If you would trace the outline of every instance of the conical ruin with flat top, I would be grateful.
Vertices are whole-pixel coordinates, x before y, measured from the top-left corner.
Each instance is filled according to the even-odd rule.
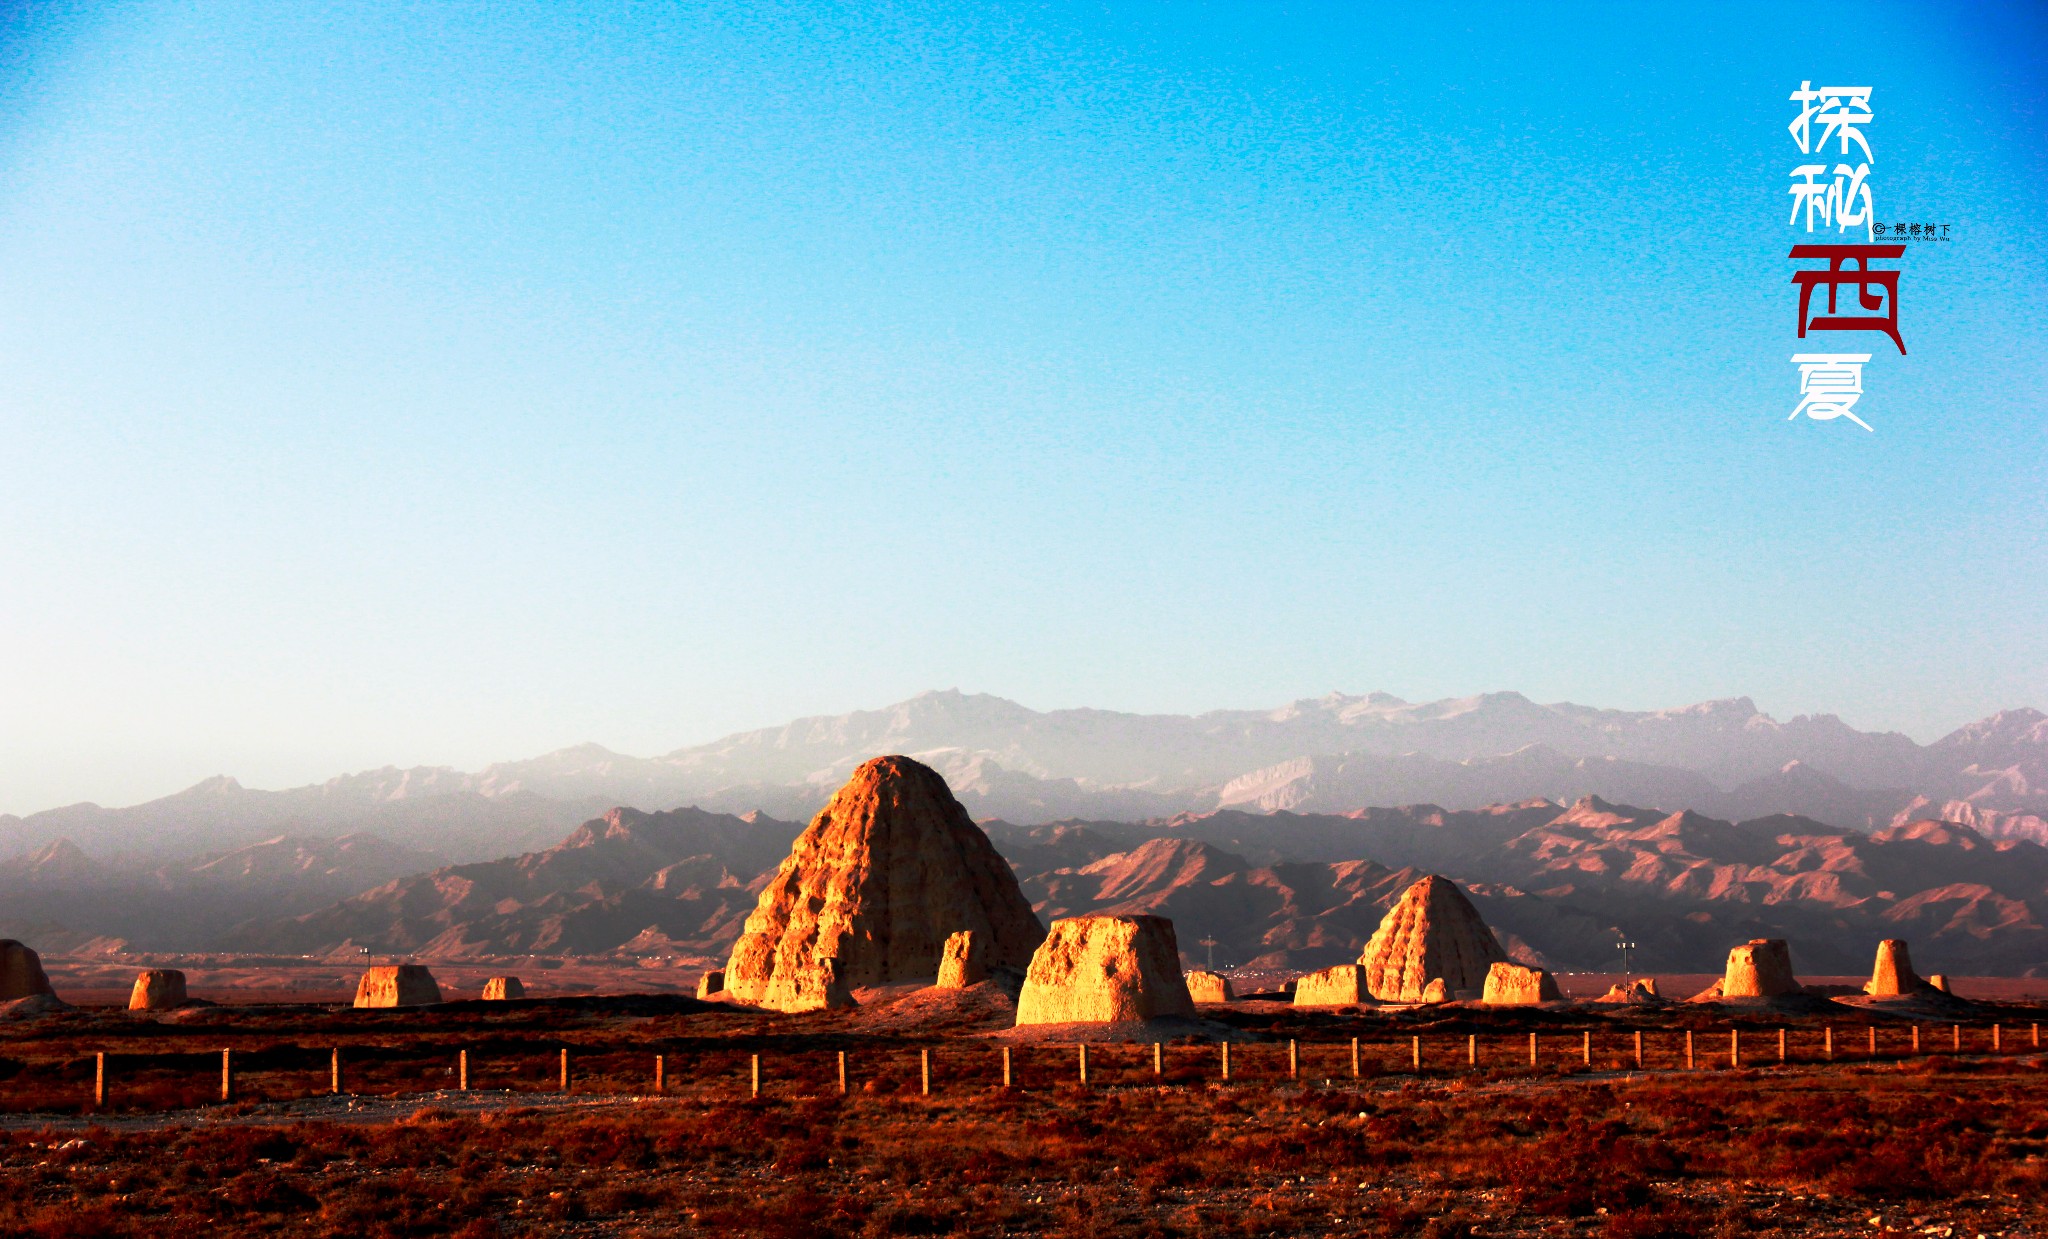
[[[1045,933],[1010,868],[935,771],[904,756],[884,756],[862,764],[795,842],[789,855],[764,887],[724,970],[724,990],[733,999],[779,1010],[800,1011],[849,1004],[855,989],[906,982],[935,983],[949,938],[966,930],[980,969],[1026,968]]]

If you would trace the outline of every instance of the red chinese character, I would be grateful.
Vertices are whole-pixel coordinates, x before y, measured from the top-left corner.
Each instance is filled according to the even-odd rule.
[[[1903,355],[1907,353],[1897,326],[1898,271],[1870,269],[1869,260],[1901,257],[1907,247],[1903,244],[1805,244],[1792,246],[1789,258],[1828,258],[1828,269],[1795,271],[1791,280],[1800,287],[1798,336],[1805,338],[1808,329],[1840,331],[1876,330],[1888,334]],[[1883,314],[1845,315],[1836,314],[1839,286],[1856,286],[1860,308],[1870,311],[1884,310]],[[1809,304],[1816,284],[1828,285],[1828,314],[1809,319]],[[1854,262],[1854,269],[1844,270],[1844,264]]]

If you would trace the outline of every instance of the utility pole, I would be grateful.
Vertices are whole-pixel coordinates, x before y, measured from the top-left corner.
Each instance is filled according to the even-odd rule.
[[[1631,962],[1632,951],[1637,948],[1635,943],[1617,931],[1619,936],[1615,945],[1621,956],[1625,981],[1632,979]]]
[[[1198,941],[1208,949],[1208,970],[1213,972],[1215,967],[1214,962],[1214,948],[1218,941],[1212,937],[1206,937]]]

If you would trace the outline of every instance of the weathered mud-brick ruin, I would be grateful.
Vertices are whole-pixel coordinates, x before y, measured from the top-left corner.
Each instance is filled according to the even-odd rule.
[[[695,991],[697,999],[709,999],[722,994],[725,988],[725,972],[721,969],[713,969],[701,975]]]
[[[526,995],[521,978],[514,976],[489,977],[484,986],[481,997],[484,1001],[510,1001],[523,999]]]
[[[376,965],[367,970],[360,981],[353,1005],[358,1008],[391,1008],[435,1004],[443,1001],[439,987],[427,966],[417,964]]]
[[[1896,997],[1925,992],[1932,987],[1914,971],[1905,940],[1887,939],[1879,943],[1871,980],[1865,986],[1865,992],[1874,997]]]
[[[1602,1003],[1618,1003],[1640,1005],[1656,1003],[1661,998],[1654,978],[1638,978],[1613,984],[1607,992],[1596,1001]]]
[[[1780,939],[1759,939],[1731,949],[1721,987],[1721,998],[1769,998],[1798,994],[1803,990],[1793,973],[1788,943]]]
[[[1293,1000],[1294,1005],[1304,1007],[1358,1005],[1372,1000],[1366,980],[1366,968],[1359,964],[1340,964],[1297,978]]]
[[[147,969],[139,972],[132,989],[128,1006],[129,1010],[171,1010],[187,1005],[189,1001],[186,975],[179,969]]]
[[[1025,968],[1045,934],[1011,870],[935,771],[904,756],[886,756],[863,763],[813,820],[761,893],[724,970],[726,992],[735,999],[778,1010],[797,1011],[847,1004],[854,989],[900,983],[933,984],[949,937],[962,930],[971,931],[986,968]]]
[[[16,940],[0,938],[0,1003],[54,993],[42,966],[37,952]]]
[[[1491,965],[1484,983],[1482,999],[1486,1005],[1531,1005],[1562,1000],[1563,996],[1553,976],[1547,969],[1508,962],[1498,962]]]
[[[1018,1002],[1017,1025],[1144,1021],[1167,1016],[1192,1017],[1196,1012],[1182,974],[1176,937],[1170,919],[1151,916],[1099,916],[1057,920],[1032,958]]]
[[[1185,982],[1193,1001],[1197,1003],[1225,1003],[1234,1001],[1236,996],[1233,985],[1227,977],[1206,970],[1193,970],[1185,973]]]
[[[945,943],[936,981],[938,988],[961,989],[989,979],[984,948],[972,930],[963,930],[950,935]]]
[[[1382,920],[1360,957],[1371,996],[1382,1001],[1412,1003],[1481,996],[1490,965],[1508,959],[1493,933],[1461,890],[1447,878],[1430,874],[1409,887]],[[1442,981],[1441,993],[1433,998],[1428,992],[1433,981]]]

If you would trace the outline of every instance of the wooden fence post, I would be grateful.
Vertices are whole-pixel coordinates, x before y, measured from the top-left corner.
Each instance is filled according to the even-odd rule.
[[[458,1091],[469,1091],[469,1054],[466,1048],[458,1052]]]
[[[1730,1068],[1740,1068],[1739,1028],[1732,1028],[1730,1032]]]
[[[2032,1025],[2032,1042],[2035,1049],[2040,1049],[2039,1023],[2037,1022]]]
[[[1477,1045],[1477,1039],[1476,1034],[1468,1034],[1468,1068],[1476,1068],[1478,1064]]]
[[[105,1052],[96,1052],[94,1104],[95,1109],[105,1108],[107,1093],[107,1068]]]
[[[757,1099],[760,1094],[761,1077],[760,1068],[760,1058],[759,1053],[751,1054],[750,1071],[750,1096]]]
[[[1591,1051],[1591,1033],[1589,1029],[1582,1033],[1582,1061],[1585,1066],[1591,1067],[1593,1061]]]
[[[1634,1033],[1634,1062],[1636,1070],[1642,1070],[1645,1062],[1644,1051],[1644,1033],[1637,1029]]]
[[[1351,1040],[1351,1066],[1353,1079],[1358,1079],[1362,1077],[1360,1049],[1360,1038],[1354,1036]]]
[[[1960,1023],[1952,1025],[1953,1041],[1952,1049],[1954,1053],[1960,1054],[1962,1049],[1962,1042],[1960,1032]]]
[[[2002,1053],[2002,1025],[1995,1023],[1992,1027],[1992,1047],[1993,1053]]]
[[[1685,1035],[1685,1066],[1687,1070],[1693,1070],[1695,1066],[1694,1047],[1694,1032],[1688,1028]]]
[[[838,1093],[843,1096],[847,1094],[848,1088],[848,1073],[847,1052],[843,1050],[837,1053]],[[1008,1047],[1004,1048],[1005,1071],[1005,1086],[1007,1087],[1009,1078],[1008,1071]]]
[[[1778,1061],[1782,1066],[1788,1061],[1787,1054],[1788,1030],[1781,1027],[1778,1033]]]
[[[570,1092],[572,1087],[570,1052],[566,1046],[559,1051],[559,1091],[566,1093]]]
[[[1230,1044],[1227,1040],[1221,1043],[1221,1078],[1226,1082],[1231,1079]]]
[[[1921,1030],[1917,1023],[1911,1027],[1911,1054],[1918,1055],[1921,1051]]]
[[[1422,1067],[1421,1040],[1418,1034],[1412,1037],[1412,1061],[1414,1070],[1419,1073]]]
[[[1079,1083],[1085,1087],[1088,1083],[1088,1066],[1087,1043],[1083,1042],[1078,1044],[1078,1061]]]
[[[1012,1062],[1012,1051],[1010,1046],[1004,1046],[1001,1051],[1003,1088],[1007,1090],[1013,1086]]]
[[[665,1055],[657,1054],[654,1059],[654,1093],[659,1094],[665,1093],[666,1089]]]
[[[1831,1025],[1826,1025],[1824,1029],[1824,1055],[1827,1061],[1833,1061],[1834,1051]]]
[[[331,1048],[330,1077],[331,1094],[340,1095],[343,1091],[343,1075],[342,1060],[339,1047]]]
[[[1529,1067],[1533,1069],[1539,1066],[1538,1049],[1538,1035],[1534,1032],[1529,1033],[1528,1048]]]
[[[1298,1079],[1299,1069],[1298,1042],[1291,1038],[1288,1044],[1289,1063],[1288,1070],[1289,1079]]]
[[[226,1103],[232,1100],[234,1081],[232,1058],[232,1050],[224,1048],[222,1052],[221,1065],[221,1102]]]
[[[1162,1043],[1154,1041],[1153,1046],[1153,1067],[1155,1078],[1163,1078],[1163,1048]]]
[[[931,1094],[931,1062],[929,1047],[920,1049],[921,1063],[921,1094],[927,1096]]]

